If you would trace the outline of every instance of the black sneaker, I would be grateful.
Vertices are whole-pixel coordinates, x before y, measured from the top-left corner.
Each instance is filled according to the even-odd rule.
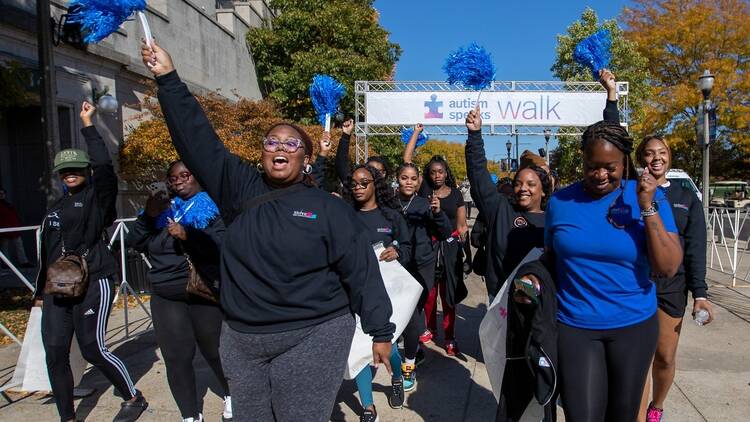
[[[424,350],[420,347],[419,347],[416,353],[415,358],[415,366],[419,367],[425,360],[426,359]]]
[[[404,394],[403,377],[392,379],[392,389],[391,394],[388,398],[389,406],[394,409],[398,409],[402,408],[404,401]]]
[[[140,391],[136,390],[136,398],[132,401],[125,401],[121,403],[121,408],[113,420],[113,422],[135,422],[148,407],[148,404]]]
[[[374,410],[365,409],[363,413],[360,417],[360,422],[378,422],[379,420],[378,416],[377,415]]]

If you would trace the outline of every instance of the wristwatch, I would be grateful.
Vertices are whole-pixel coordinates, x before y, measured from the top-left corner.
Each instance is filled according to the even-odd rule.
[[[654,215],[658,214],[658,203],[654,201],[653,200],[650,207],[645,209],[641,209],[641,217],[645,218],[646,217],[654,216]]]

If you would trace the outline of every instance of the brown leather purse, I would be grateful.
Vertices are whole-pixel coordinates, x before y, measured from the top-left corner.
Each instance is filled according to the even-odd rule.
[[[65,250],[64,243],[62,243],[62,256],[47,268],[47,279],[44,289],[44,294],[62,298],[78,298],[86,294],[89,281],[88,267],[86,257],[88,249],[84,254],[80,255]]]
[[[218,296],[214,292],[219,290],[218,280],[213,280],[212,285],[213,289],[207,284],[207,280],[201,275],[192,262],[187,254],[185,254],[189,267],[188,279],[186,289],[187,293],[197,296],[216,303],[219,303]]]

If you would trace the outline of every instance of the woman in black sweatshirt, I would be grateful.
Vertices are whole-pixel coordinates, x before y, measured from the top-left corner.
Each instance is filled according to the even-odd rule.
[[[406,220],[412,242],[412,260],[406,265],[407,269],[424,288],[411,319],[403,332],[405,360],[401,367],[404,380],[404,390],[408,392],[416,388],[415,361],[419,343],[419,336],[424,332],[424,305],[427,299],[428,293],[434,286],[435,266],[438,242],[449,238],[453,230],[451,223],[446,214],[441,210],[439,197],[434,196],[431,202],[424,198],[417,195],[417,191],[419,184],[419,170],[413,163],[404,163],[397,169],[396,174],[398,185],[397,197],[401,211]]]
[[[364,331],[374,337],[373,350],[375,363],[383,362],[388,368],[394,327],[390,321],[391,307],[367,233],[351,206],[314,186],[309,176],[312,142],[304,131],[292,124],[282,123],[271,128],[264,137],[260,165],[254,166],[227,151],[215,132],[201,107],[177,74],[168,53],[154,42],[152,47],[142,44],[143,61],[156,78],[160,103],[174,144],[181,158],[219,208],[227,229],[222,249],[220,299],[226,320],[222,329],[220,355],[233,397],[233,413],[237,419],[262,421],[327,420],[330,416],[345,367],[354,331],[353,311],[360,315]]]
[[[133,382],[123,362],[108,350],[105,341],[105,333],[114,295],[114,276],[118,270],[102,233],[115,221],[118,182],[106,145],[92,122],[96,107],[84,101],[80,114],[84,126],[81,130],[88,147],[88,154],[82,150],[68,149],[61,151],[55,156],[53,172],[57,172],[67,192],[48,209],[42,225],[40,269],[36,279],[35,306],[42,306],[42,335],[51,387],[62,422],[75,420],[73,396],[73,378],[69,356],[72,337],[76,336],[83,358],[95,366],[109,379],[124,400],[114,422],[135,421],[148,405],[139,391],[134,388]],[[47,270],[62,256],[71,252],[86,260],[88,268],[88,286],[81,297],[71,298],[59,297],[45,292],[45,286],[52,281],[47,280]]]
[[[396,209],[395,199],[380,172],[373,167],[365,165],[355,167],[353,173],[345,180],[343,198],[358,211],[358,216],[367,231],[370,244],[382,243],[385,249],[378,258],[385,262],[397,261],[404,266],[411,260],[413,247],[408,227],[403,217]],[[373,373],[368,365],[355,378],[364,411],[360,418],[360,422],[373,422],[378,419],[372,396]],[[392,370],[392,391],[389,397],[389,405],[393,408],[402,408],[404,396],[400,354],[397,347],[393,347],[390,359]]]
[[[197,345],[206,361],[218,379],[224,401],[223,421],[232,419],[231,400],[219,356],[219,342],[223,317],[221,310],[217,303],[188,293],[186,289],[189,275],[189,260],[205,280],[218,280],[219,254],[225,228],[217,207],[190,172],[181,161],[174,161],[169,167],[167,175],[170,190],[174,195],[173,201],[163,192],[158,192],[149,198],[144,211],[138,218],[128,237],[129,243],[137,250],[147,255],[151,264],[149,279],[152,285],[151,308],[156,337],[165,362],[168,384],[184,421],[203,420],[196,391],[196,381],[193,360]]]

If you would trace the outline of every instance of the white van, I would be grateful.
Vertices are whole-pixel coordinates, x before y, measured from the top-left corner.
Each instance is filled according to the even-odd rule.
[[[691,190],[695,193],[702,202],[702,193],[698,189],[696,185],[688,174],[684,171],[680,169],[670,169],[667,174],[667,179],[672,183],[679,183],[683,186],[681,187]]]

